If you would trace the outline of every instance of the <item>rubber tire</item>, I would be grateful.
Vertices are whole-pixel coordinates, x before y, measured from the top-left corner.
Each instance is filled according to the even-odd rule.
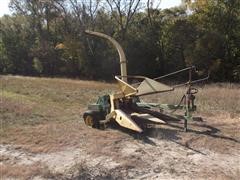
[[[85,114],[84,121],[85,125],[87,125],[89,127],[95,128],[99,129],[100,127],[100,126],[99,122],[95,116],[91,114],[87,114],[86,116]]]

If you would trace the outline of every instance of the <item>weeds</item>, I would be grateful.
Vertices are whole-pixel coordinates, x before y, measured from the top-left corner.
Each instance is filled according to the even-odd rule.
[[[1,127],[0,132],[1,140],[1,144],[13,144],[20,147],[24,150],[35,153],[44,153],[53,152],[64,148],[68,146],[74,146],[81,145],[85,147],[87,143],[89,148],[102,149],[98,146],[105,147],[110,146],[112,142],[118,141],[118,136],[115,137],[108,134],[104,134],[100,131],[96,132],[88,128],[87,132],[91,139],[86,139],[86,126],[80,126],[79,123],[82,119],[82,114],[89,103],[94,103],[98,96],[109,93],[117,89],[117,85],[101,82],[43,78],[37,78],[9,76],[1,76],[0,80],[2,85],[0,95],[0,115]],[[229,115],[232,117],[240,117],[240,94],[239,89],[240,85],[234,84],[212,84],[199,87],[199,93],[196,95],[197,113],[216,116],[222,114]],[[51,172],[46,168],[38,164],[21,166],[10,164],[1,164],[0,173],[5,177],[29,179],[36,176],[40,176],[47,179],[114,179],[118,178],[107,172],[101,172],[97,175],[92,174],[91,169],[86,168],[83,164],[77,164],[73,167],[74,175],[69,178],[61,174],[55,174]],[[174,92],[148,96],[144,97],[144,101],[160,103],[178,103],[185,91],[185,88],[178,88]],[[99,144],[95,148],[93,145],[98,137]],[[107,155],[117,152],[112,151]],[[7,157],[2,157],[4,162]],[[109,142],[104,140],[109,138]],[[236,136],[239,131],[236,130]],[[99,138],[101,134],[102,139]]]
[[[223,114],[230,114],[231,117],[240,116],[240,85],[227,83],[223,83],[225,84],[211,84],[197,87],[199,91],[196,95],[196,100],[195,102],[197,106],[197,113],[210,115]],[[144,101],[149,102],[163,103],[174,104],[178,104],[180,100],[186,91],[186,88],[177,88],[179,89],[175,89],[173,92],[161,93],[163,94],[152,95],[144,97]]]

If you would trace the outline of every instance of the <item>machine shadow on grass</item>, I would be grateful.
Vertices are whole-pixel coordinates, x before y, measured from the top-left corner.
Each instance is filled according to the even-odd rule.
[[[219,139],[221,139],[234,142],[236,143],[240,143],[240,141],[231,137],[230,137],[220,134],[221,132],[221,130],[217,128],[212,126],[205,123],[204,122],[201,118],[197,117],[195,118],[193,118],[193,120],[189,125],[189,127],[187,133],[191,133],[199,135],[204,135]],[[170,123],[166,124],[167,126],[172,127],[178,129],[182,129],[182,124],[181,122],[179,123]]]
[[[224,140],[230,141],[236,143],[240,143],[239,140],[220,134],[221,133],[220,129],[217,128],[207,124],[205,122],[202,118],[198,117],[194,117],[193,120],[189,124],[187,132],[184,132],[183,127],[183,121],[175,118],[171,118],[169,115],[166,119],[161,119],[167,123],[163,124],[157,125],[153,127],[145,129],[143,133],[137,133],[129,129],[124,128],[120,126],[116,123],[111,123],[110,128],[121,131],[121,132],[126,133],[131,136],[135,139],[142,142],[150,145],[157,146],[157,145],[152,139],[165,140],[173,142],[183,147],[191,150],[197,153],[199,153],[203,155],[207,155],[202,152],[198,150],[193,148],[189,146],[189,141],[193,142],[194,140],[195,139],[190,139],[185,143],[181,143],[180,140],[182,139],[181,134],[184,133],[190,133],[194,135],[201,135],[219,139]]]

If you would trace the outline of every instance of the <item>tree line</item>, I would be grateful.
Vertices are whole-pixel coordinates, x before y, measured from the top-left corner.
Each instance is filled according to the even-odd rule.
[[[5,15],[0,18],[0,74],[12,74],[36,76],[58,76],[110,80],[115,75],[120,73],[117,51],[105,40],[89,36],[83,32],[87,29],[102,32],[115,38],[124,48],[128,62],[128,74],[155,77],[195,64],[199,70],[198,75],[200,76],[210,71],[212,81],[223,81],[240,82],[240,0],[185,0],[180,6],[168,9],[160,9],[158,4],[162,1],[146,0],[11,0],[9,6],[13,15]]]

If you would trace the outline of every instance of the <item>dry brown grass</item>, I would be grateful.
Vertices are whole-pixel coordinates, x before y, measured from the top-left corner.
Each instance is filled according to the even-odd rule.
[[[54,78],[38,78],[15,76],[0,76],[1,88],[0,86],[1,91],[0,95],[1,99],[0,103],[1,109],[0,108],[3,128],[8,125],[25,124],[37,124],[46,121],[57,121],[61,120],[66,121],[81,118],[82,112],[86,108],[89,103],[95,102],[98,96],[109,93],[116,90],[116,84],[113,84],[91,81],[71,80]],[[199,92],[197,95],[196,103],[198,106],[198,112],[210,114],[223,113],[229,113],[234,116],[240,114],[240,91],[239,89],[240,85],[228,84],[212,84],[199,87]],[[179,88],[172,92],[144,97],[145,101],[164,103],[178,103],[185,91],[185,88]]]
[[[31,179],[38,176],[40,177],[49,178],[56,176],[57,175],[54,175],[49,171],[47,167],[45,167],[38,163],[34,163],[36,164],[27,165],[23,165],[5,164],[1,164],[0,167],[0,179],[4,179],[8,178],[13,179]]]
[[[82,127],[79,126],[79,122],[75,121],[76,122],[61,122],[57,123],[52,122],[33,126],[18,127],[8,128],[8,131],[3,134],[6,136],[3,136],[2,141],[3,144],[9,144],[9,143],[17,145],[23,149],[33,153],[46,153],[51,152],[62,149],[68,146],[74,146],[79,143],[80,139],[84,137],[81,134]]]
[[[2,144],[15,144],[26,150],[37,153],[42,152],[50,152],[58,150],[64,147],[77,144],[83,135],[78,133],[83,129],[78,123],[81,121],[83,112],[89,103],[94,103],[97,97],[103,94],[111,92],[115,87],[115,85],[102,82],[89,81],[71,80],[52,78],[37,78],[13,76],[2,76],[0,80],[1,81],[0,106],[1,127],[0,132]]]
[[[196,95],[196,97],[197,113],[202,114],[208,115],[209,116],[224,115],[228,115],[233,118],[236,117],[240,117],[240,84],[221,83],[223,84],[210,84],[202,86],[197,87],[199,91]],[[183,88],[178,88],[174,90],[175,91],[156,95],[152,95],[144,97],[144,101],[148,102],[165,103],[174,104],[178,104],[181,98],[184,94],[186,92],[186,88],[182,87]]]
[[[53,78],[37,78],[13,76],[0,76],[1,91],[0,94],[0,112],[1,126],[0,133],[1,139],[1,144],[9,144],[24,151],[35,153],[48,153],[66,149],[66,147],[86,147],[88,151],[95,155],[99,154],[118,158],[121,150],[119,142],[129,140],[130,136],[111,131],[100,131],[88,128],[78,122],[82,122],[82,114],[89,103],[94,103],[98,96],[109,93],[117,89],[115,84],[91,81],[72,80]],[[197,114],[206,116],[212,119],[216,119],[221,116],[221,119],[225,118],[231,124],[223,128],[220,122],[215,126],[221,129],[221,133],[234,138],[239,137],[239,130],[235,126],[236,121],[240,118],[240,94],[239,89],[240,85],[226,84],[212,84],[199,87],[196,102],[198,106]],[[57,179],[58,175],[52,174],[44,167],[36,163],[31,166],[5,163],[0,166],[0,173],[4,178],[7,177],[25,179],[30,179],[37,176],[43,176],[47,178],[52,176]],[[207,146],[220,149],[220,146],[235,147],[231,143],[226,140],[210,138],[205,134],[196,134],[196,139],[201,138],[193,142],[191,146]],[[175,92],[144,97],[145,101],[165,103],[178,103],[185,90],[183,87],[174,91]],[[182,142],[188,142],[192,137],[194,133],[182,134]],[[79,173],[79,177],[90,177],[89,171],[80,168]],[[7,156],[2,156],[0,161],[7,162]],[[131,161],[127,158],[126,163]],[[215,146],[214,142],[219,142]]]
[[[83,138],[86,134],[78,132],[84,131],[85,127],[79,126],[82,116],[83,111],[86,109],[88,104],[96,101],[97,97],[115,90],[117,85],[113,84],[91,81],[72,80],[53,78],[37,78],[13,76],[1,76],[1,99],[0,103],[1,109],[1,128],[0,132],[1,138],[1,143],[18,145],[27,150],[33,152],[51,152],[66,146],[71,146],[79,143],[79,139]],[[201,115],[214,116],[223,116],[230,119],[240,117],[240,98],[239,85],[225,84],[213,84],[200,87],[196,102],[198,109],[197,113]],[[183,87],[173,92],[145,97],[144,100],[148,101],[164,103],[178,103],[185,90]]]
[[[32,124],[41,122],[46,121],[63,120],[63,121],[78,117],[80,118],[82,110],[90,103],[94,102],[97,96],[103,93],[107,93],[113,89],[112,85],[105,83],[89,81],[83,81],[59,79],[39,78],[4,76],[0,78],[1,84],[1,94],[0,92],[1,99],[0,103],[1,107],[2,121],[4,127],[8,125],[12,126],[18,124]]]
[[[95,102],[98,96],[109,93],[116,90],[116,84],[112,84],[100,82],[90,81],[73,80],[54,78],[38,78],[15,76],[0,76],[1,91],[0,93],[1,129],[0,133],[5,138],[9,128],[13,129],[13,132],[23,125],[27,125],[26,128],[30,125],[47,124],[50,122],[77,122],[81,120],[83,111],[86,109],[88,104]],[[230,118],[239,117],[240,115],[240,85],[228,84],[212,84],[199,87],[199,92],[196,97],[196,103],[198,107],[197,113],[204,114],[211,116],[219,115],[230,116]],[[185,91],[185,88],[180,88],[172,92],[144,97],[144,100],[149,102],[166,103],[178,103]]]

